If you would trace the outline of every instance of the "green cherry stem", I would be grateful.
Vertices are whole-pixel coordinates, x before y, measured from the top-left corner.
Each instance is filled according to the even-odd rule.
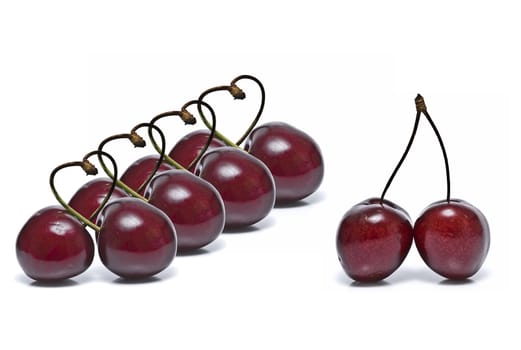
[[[198,100],[201,102],[198,106],[198,111],[200,116],[207,128],[211,130],[211,126],[204,114],[201,106],[203,101],[206,96],[212,93],[220,91],[227,91],[236,99],[243,99],[247,96],[242,89],[241,89],[233,82],[229,85],[223,85],[210,88],[204,91],[200,95]],[[235,143],[222,134],[217,130],[215,130],[215,137],[219,139],[229,146],[237,148],[240,147]],[[239,80],[237,79],[243,76],[239,76],[233,80]]]
[[[421,102],[416,98],[416,115],[413,130],[408,143],[404,152],[398,163],[394,169],[384,188],[384,189],[380,197],[380,204],[383,204],[385,195],[398,171],[402,165],[408,154],[410,150],[417,132],[422,110],[421,109]]]
[[[157,121],[166,117],[174,116],[178,116],[184,121],[185,125],[189,124],[192,125],[196,123],[196,121],[192,114],[185,110],[179,111],[170,111],[162,113],[156,116],[149,122],[150,126],[148,130],[148,135],[151,142],[156,151],[164,154],[164,160],[169,164],[177,169],[186,170],[185,168],[176,161],[170,157],[164,152],[162,152],[162,148],[158,144],[155,139],[152,132],[152,128],[154,128]]]
[[[87,226],[98,232],[100,231],[100,227],[95,224],[89,219],[85,217],[80,213],[69,205],[59,194],[55,185],[55,178],[57,173],[65,168],[78,166],[82,168],[87,175],[97,175],[98,171],[94,165],[87,159],[96,154],[100,157],[108,157],[113,167],[113,171],[116,176],[118,171],[116,163],[113,157],[104,151],[94,150],[85,155],[82,161],[75,161],[62,164],[53,169],[51,173],[50,172],[49,182],[51,190],[57,200],[66,210],[69,213],[75,217]],[[97,213],[103,208],[110,198],[116,185],[116,181],[113,181],[106,196],[104,198],[102,202],[96,211]]]
[[[450,176],[449,165],[447,153],[441,136],[434,122],[430,116],[427,110],[423,97],[419,93],[416,98],[417,101],[420,101],[421,107],[422,105],[421,111],[427,119],[437,138],[441,149],[442,150],[445,168],[446,182],[446,198],[447,202],[450,202],[451,187]]]

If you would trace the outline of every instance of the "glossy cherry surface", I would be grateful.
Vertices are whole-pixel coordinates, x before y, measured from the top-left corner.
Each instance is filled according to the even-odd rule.
[[[310,136],[286,123],[278,122],[271,122],[258,127],[252,131],[246,140],[244,148],[251,154],[264,162],[270,170],[274,178],[276,186],[276,202],[289,202],[303,199],[317,190],[321,183],[324,175],[324,162],[319,146]]]
[[[273,178],[267,166],[259,160],[242,150],[231,147],[220,147],[205,154],[197,166],[196,174],[213,185],[219,192],[224,202],[226,219],[225,226],[231,228],[251,225],[266,217],[274,206],[275,198],[275,187]]]
[[[139,187],[146,181],[155,168],[159,159],[159,155],[150,155],[141,158],[132,163],[126,170],[121,177],[121,181],[135,191],[142,195],[143,195],[145,191],[144,187],[138,192]],[[162,162],[156,173],[157,174],[161,173],[161,172],[174,169],[172,166],[164,162]]]
[[[474,275],[480,268],[484,262],[490,246],[490,235],[488,222],[482,212],[467,202],[457,199],[451,199],[450,201],[444,200],[433,203],[426,208],[415,222],[414,229],[414,240],[421,257],[432,270],[444,277],[457,280],[466,279]]]
[[[210,131],[206,129],[200,129],[192,132],[186,135],[176,143],[169,153],[169,156],[185,168],[187,168],[191,163],[199,154],[199,153],[203,148],[207,141],[210,134]],[[213,138],[208,148],[207,152],[213,149],[226,146],[225,143],[215,138]]]
[[[69,205],[85,217],[90,219],[92,215],[102,203],[105,197],[108,193],[112,184],[112,180],[108,178],[97,178],[86,183],[76,191],[69,201]],[[109,200],[128,197],[128,194],[123,190],[116,187],[113,192]],[[90,220],[94,222],[97,220],[97,215]]]
[[[94,255],[94,244],[90,235],[82,224],[61,207],[57,206],[51,206],[40,210],[30,217],[19,233],[16,242],[16,253],[18,261],[26,275],[35,280],[45,282],[59,281],[73,277],[82,273],[91,265]]]
[[[169,218],[160,210],[142,200],[134,198],[126,198],[113,201],[107,204],[101,212],[98,219],[98,224],[101,228],[98,239],[98,253],[103,264],[112,272],[124,278],[134,279],[151,277],[168,267],[175,257],[177,249],[177,242],[175,229]]]
[[[146,190],[145,196],[151,204],[160,209],[170,218],[176,229],[178,246],[179,251],[186,251],[200,248],[214,241],[221,233],[225,223],[224,204],[218,191],[208,182],[185,170],[170,170],[157,175],[153,178]]]
[[[382,280],[389,276],[402,264],[410,249],[413,239],[413,229],[409,216],[402,208],[387,200],[380,204],[380,198],[371,198],[352,207],[343,217],[337,231],[336,246],[339,260],[346,274],[354,280],[362,282],[374,282]]]

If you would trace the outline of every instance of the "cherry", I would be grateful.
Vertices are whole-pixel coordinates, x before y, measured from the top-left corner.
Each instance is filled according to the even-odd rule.
[[[192,132],[186,135],[175,144],[168,155],[184,167],[188,169],[194,158],[200,153],[210,134],[210,131],[201,129]],[[211,143],[209,146],[208,150],[226,146],[225,143],[213,137]]]
[[[143,186],[155,170],[155,167],[159,160],[159,155],[149,155],[141,158],[133,162],[125,171],[122,176],[120,180],[124,183],[129,187],[141,195],[144,195],[145,190],[145,186]],[[174,169],[175,168],[165,162],[161,162],[160,166],[155,173],[157,174],[165,171]]]
[[[390,275],[401,265],[409,251],[413,240],[413,230],[410,218],[402,208],[387,200],[382,201],[378,198],[370,198],[352,207],[343,217],[338,230],[336,243],[339,261],[347,275],[358,282],[375,282],[384,279]]]
[[[178,246],[180,251],[188,251],[197,249],[207,245],[217,239],[224,227],[225,219],[223,200],[215,187],[185,170],[170,170],[155,176],[147,187],[145,196],[151,204],[165,212],[174,224],[178,233]]]
[[[275,186],[273,178],[269,170],[264,163],[240,149],[229,147],[223,147],[208,152],[203,156],[198,165],[195,174],[209,182],[218,190],[224,202],[226,219],[226,227],[233,228],[252,225],[267,216],[273,207],[275,200]]]
[[[113,181],[108,178],[97,178],[86,183],[76,191],[76,193],[70,198],[69,205],[72,207],[85,217],[94,222],[97,220],[97,212],[102,205],[103,201],[109,192]],[[129,196],[126,192],[118,188],[115,187],[110,199],[124,198]]]
[[[421,257],[430,268],[445,278],[456,280],[466,279],[476,274],[485,261],[490,245],[490,236],[488,223],[482,212],[467,202],[457,199],[452,199],[449,201],[443,200],[430,204],[415,222],[414,229],[414,240]]]
[[[252,131],[246,140],[244,149],[265,163],[273,175],[276,187],[276,197],[277,203],[292,202],[305,198],[316,191],[321,184],[324,174],[324,165],[322,155],[318,144],[307,134],[286,123],[278,122],[271,122],[258,127]]]
[[[18,235],[16,242],[16,253],[18,261],[25,274],[36,281],[47,282],[55,282],[74,277],[84,272],[91,265],[94,255],[94,244],[90,235],[81,223],[60,206],[50,206],[36,212],[24,225]]]
[[[386,193],[399,169],[404,161],[411,147],[416,134],[421,114],[418,108],[412,133],[404,153],[398,163],[387,182],[379,199],[371,198],[354,206],[344,214],[337,231],[336,241],[337,255],[342,267],[348,276],[359,282],[377,282],[386,278],[399,268],[409,251],[413,241],[413,230],[410,218],[404,209],[393,203],[384,199]]]
[[[483,213],[471,204],[459,199],[452,199],[450,191],[450,176],[448,158],[440,133],[429,114],[422,96],[418,95],[416,99],[417,109],[425,116],[436,135],[443,154],[445,166],[447,189],[446,199],[432,203],[422,213],[416,221],[414,227],[414,238],[415,244],[423,260],[433,271],[446,278],[456,280],[462,280],[467,279],[476,274],[483,264],[488,253],[490,242],[489,225]]]
[[[210,130],[229,147],[220,147],[206,152],[197,164],[195,174],[212,184],[219,192],[224,202],[226,219],[224,227],[233,229],[252,225],[266,217],[273,208],[275,201],[275,183],[271,172],[263,162],[247,153],[216,130],[215,115],[212,108],[203,101],[205,95],[213,91],[228,90],[236,99],[243,99],[246,95],[233,83],[229,86],[216,87],[207,90],[200,95],[198,102],[198,112],[206,126],[210,126],[202,110],[203,104],[212,112],[213,122]]]
[[[169,164],[170,169],[155,175],[154,166],[149,160],[147,164],[141,163],[132,165],[133,172],[145,175],[139,177],[152,177],[146,189],[144,198],[133,192],[131,194],[145,201],[164,212],[176,227],[178,250],[183,252],[198,249],[214,241],[223,230],[225,219],[223,202],[219,193],[212,185],[189,172],[185,169],[174,170]],[[165,140],[164,135],[160,129],[152,123],[144,123],[139,126],[147,126],[155,129],[160,133],[163,146],[160,150],[161,154],[156,159],[156,163],[163,160]],[[166,112],[153,119],[153,123],[163,116],[178,114],[176,112]],[[100,149],[115,137],[109,137],[100,144]],[[157,145],[149,129],[149,135],[154,145]],[[116,182],[123,186],[128,186],[120,181]],[[117,138],[123,137],[124,133],[117,136]],[[174,161],[172,166],[178,166]],[[165,158],[168,163],[171,160]],[[126,134],[130,139],[130,134]]]
[[[16,243],[16,252],[19,263],[26,275],[35,280],[45,282],[57,282],[73,277],[82,273],[91,265],[94,255],[94,243],[88,231],[76,217],[82,216],[61,200],[54,187],[54,177],[59,170],[70,166],[81,166],[87,175],[96,175],[98,170],[87,160],[93,153],[93,151],[84,157],[82,161],[63,164],[51,172],[50,179],[51,188],[56,197],[63,207],[55,206],[49,206],[35,213],[24,225],[18,235]],[[108,199],[108,194],[99,205],[104,205]],[[113,184],[108,190],[112,193]]]
[[[124,278],[131,279],[141,279],[153,276],[168,267],[176,255],[177,247],[177,241],[176,232],[171,221],[162,211],[147,203],[136,198],[123,198],[108,203],[102,210],[97,222],[100,227],[98,241],[98,253],[103,264],[112,272]]]
[[[50,178],[51,188],[57,199],[68,211],[97,232],[98,253],[102,262],[109,270],[123,278],[134,279],[141,279],[153,276],[168,267],[175,257],[177,250],[177,239],[175,229],[169,218],[160,210],[139,199],[131,198],[122,198],[113,200],[106,204],[116,184],[114,181],[97,220],[97,224],[93,223],[72,208],[58,195],[54,183],[54,179],[57,172],[66,167],[80,165],[85,168],[90,169],[91,173],[97,173],[93,165],[85,162],[80,163],[76,162],[66,163],[54,169]],[[99,159],[107,156],[114,167],[114,178],[117,179],[117,168],[114,158],[105,152],[98,150],[88,154],[98,154]]]

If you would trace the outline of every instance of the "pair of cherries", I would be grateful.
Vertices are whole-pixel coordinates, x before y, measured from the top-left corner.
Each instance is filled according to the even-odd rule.
[[[73,277],[84,271],[91,264],[94,253],[94,244],[81,222],[95,230],[100,258],[107,268],[123,278],[146,278],[160,272],[170,264],[177,250],[188,251],[201,248],[215,240],[225,227],[239,228],[254,224],[268,215],[275,202],[292,202],[303,198],[317,190],[323,176],[323,163],[318,145],[306,134],[284,123],[269,123],[254,129],[264,107],[264,88],[258,79],[244,75],[234,79],[230,85],[207,90],[198,100],[189,102],[179,111],[161,113],[150,122],[138,125],[128,134],[119,134],[104,140],[97,151],[99,161],[111,179],[97,179],[86,184],[76,192],[69,203],[65,203],[57,194],[54,187],[54,178],[56,171],[72,165],[59,166],[51,175],[51,188],[64,208],[56,207],[46,208],[32,216],[20,232],[16,244],[19,263],[28,276],[38,281],[55,281]],[[213,109],[202,99],[211,91],[228,90],[235,98],[243,99],[245,94],[235,83],[242,79],[250,79],[258,83],[262,93],[262,101],[255,120],[238,144],[233,144],[215,130],[215,115]],[[160,133],[163,145],[158,156],[147,156],[132,164],[118,181],[115,162],[102,148],[108,142],[118,138],[129,138],[134,146],[144,147],[144,140],[135,132],[141,126],[148,126],[153,145],[160,150],[152,135],[153,128]],[[211,131],[191,133],[176,144],[168,156],[164,154],[165,136],[154,123],[165,116],[178,115],[189,125],[196,121],[186,109],[190,104],[197,104],[199,113]],[[72,162],[87,170],[88,175],[97,173],[86,156],[82,162]],[[202,111],[203,105],[212,113],[213,124],[211,128]],[[108,170],[103,159],[104,155],[113,161],[114,174]],[[237,147],[247,137],[247,152]],[[186,170],[180,163],[191,171],[196,163],[195,175]],[[223,141],[212,138],[217,134]]]
[[[95,224],[64,201],[57,192],[54,182],[56,174],[62,169],[79,166],[89,175],[95,175],[99,172],[89,160],[91,156],[97,154],[101,157],[108,157],[111,161],[117,176],[116,160],[107,153],[100,151],[89,152],[81,161],[64,163],[53,170],[50,176],[50,186],[58,201],[62,206],[49,206],[35,213],[23,226],[17,238],[16,245],[17,258],[24,272],[34,280],[42,282],[55,282],[64,280],[83,273],[92,263],[95,249],[93,239],[84,224],[96,231],[98,250],[101,260],[113,272],[124,278],[140,278],[152,276],[168,267],[175,257],[177,250],[177,238],[175,229],[169,218],[160,210],[136,198],[121,198],[109,200],[115,185],[114,181],[96,212],[97,219]]]
[[[448,279],[455,280],[465,280],[476,274],[483,264],[489,250],[490,240],[489,226],[485,217],[480,210],[463,200],[450,198],[450,180],[448,159],[442,139],[434,123],[427,110],[422,96],[418,95],[415,100],[417,113],[412,134],[405,151],[388,181],[380,198],[370,198],[354,206],[345,213],[337,230],[336,243],[338,258],[347,275],[358,282],[378,282],[391,275],[402,264],[414,242],[422,259],[433,271]],[[392,202],[385,199],[385,194],[406,157],[412,145],[422,113],[426,117],[437,137],[444,156],[447,186],[446,199],[432,203],[426,208],[412,226],[410,217],[404,209]]]

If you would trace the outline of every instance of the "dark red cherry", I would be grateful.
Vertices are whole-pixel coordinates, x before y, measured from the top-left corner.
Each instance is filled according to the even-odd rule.
[[[347,275],[356,281],[365,282],[376,282],[384,279],[389,276],[401,265],[409,251],[413,240],[413,230],[409,216],[402,208],[387,200],[380,204],[380,198],[371,198],[352,207],[343,217],[337,232],[336,244],[338,257],[343,268]]]
[[[267,216],[273,207],[275,199],[275,187],[273,178],[269,170],[264,163],[242,150],[231,147],[221,147],[206,153],[200,161],[196,170],[196,174],[213,185],[219,192],[224,202],[226,219],[225,227],[231,228],[252,225]]]
[[[204,129],[206,130],[200,130],[194,131],[186,135],[176,143],[168,155],[186,169],[191,163],[199,154],[199,153],[206,143],[210,134],[210,130]],[[213,149],[226,146],[225,143],[215,138],[213,138],[208,148],[207,152]]]
[[[225,221],[224,205],[220,195],[214,186],[191,173],[185,170],[169,170],[155,176],[147,187],[145,196],[152,205],[160,209],[170,218],[176,229],[178,246],[179,251],[186,251],[200,248],[212,242],[219,236],[223,229]]]
[[[307,134],[286,123],[278,122],[271,122],[256,128],[249,135],[244,146],[245,150],[265,163],[272,173],[276,186],[276,202],[289,202],[303,199],[317,190],[321,183],[324,175],[324,165],[322,155],[318,144]]]
[[[123,198],[108,203],[101,212],[98,218],[100,229],[98,240],[98,253],[103,264],[112,272],[124,278],[137,279],[150,277],[160,272],[169,266],[176,254],[177,248],[176,232],[172,223],[165,213],[140,199],[134,198]]]
[[[135,191],[142,195],[143,195],[145,190],[143,187],[139,192],[138,190],[141,185],[146,181],[155,168],[159,159],[159,155],[150,155],[141,158],[137,160],[128,167],[121,177],[121,181]],[[161,172],[174,169],[173,167],[163,161],[160,166],[156,173],[157,175]]]
[[[432,270],[444,277],[456,280],[466,279],[474,275],[481,267],[484,262],[488,252],[490,243],[490,235],[488,222],[482,212],[470,204],[462,200],[453,199],[449,201],[443,200],[433,203],[427,207],[416,221],[414,227],[414,240],[421,257]]]
[[[64,280],[78,275],[85,271],[92,263],[94,255],[94,244],[90,235],[82,224],[61,207],[57,206],[50,206],[36,212],[24,225],[18,235],[16,242],[16,253],[19,264],[27,276],[35,280],[45,282],[52,282]]]
[[[108,178],[97,178],[86,183],[76,191],[76,192],[69,201],[69,205],[85,217],[88,218],[93,214],[102,203],[109,191],[112,184],[112,180]],[[113,192],[109,200],[128,197],[128,194],[123,190],[116,187]],[[97,220],[97,215],[90,220],[94,222]]]

